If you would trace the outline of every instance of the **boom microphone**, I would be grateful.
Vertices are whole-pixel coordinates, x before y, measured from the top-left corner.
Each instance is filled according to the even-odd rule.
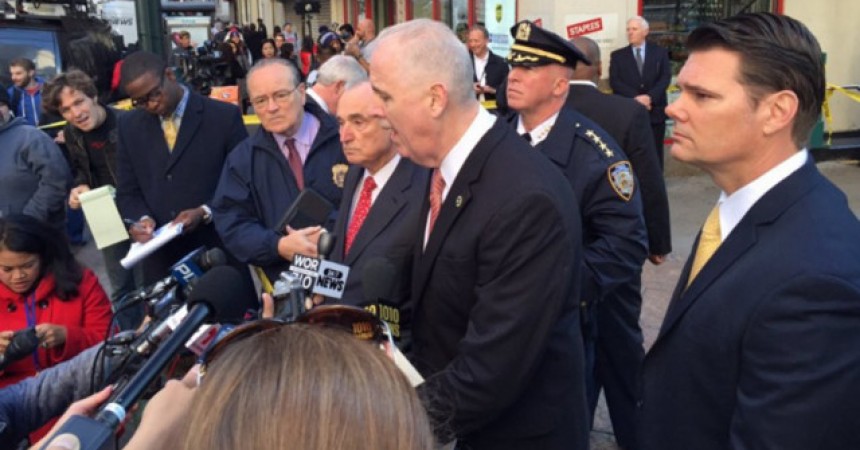
[[[125,386],[120,389],[98,413],[95,419],[79,416],[75,416],[59,429],[56,434],[70,433],[78,437],[81,443],[81,450],[110,449],[114,431],[124,419],[129,408],[136,403],[146,389],[199,327],[207,321],[228,322],[235,321],[243,316],[247,306],[241,297],[246,294],[242,277],[236,269],[228,266],[214,268],[200,278],[189,300],[191,307],[186,317]]]

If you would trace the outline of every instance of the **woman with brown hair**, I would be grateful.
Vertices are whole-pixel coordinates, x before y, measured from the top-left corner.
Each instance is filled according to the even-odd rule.
[[[243,449],[291,449],[314,450],[346,449],[361,450],[433,450],[435,443],[428,417],[415,391],[405,377],[383,351],[342,331],[315,325],[295,324],[274,328],[230,344],[206,367],[206,375],[200,386],[195,388],[193,378],[171,382],[147,405],[140,428],[126,449],[165,448],[238,450]]]

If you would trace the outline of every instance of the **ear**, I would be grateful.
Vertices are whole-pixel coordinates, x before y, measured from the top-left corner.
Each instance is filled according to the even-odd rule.
[[[552,95],[555,97],[562,97],[566,96],[569,90],[569,78],[565,77],[558,77],[553,81]]]
[[[448,95],[446,86],[440,83],[435,83],[430,88],[430,102],[431,116],[434,118],[438,118],[447,107],[448,99]]]
[[[164,73],[165,78],[170,81],[176,81],[175,73],[171,67],[166,67]]]
[[[783,90],[768,95],[763,98],[759,107],[761,113],[764,114],[764,121],[762,130],[765,135],[769,136],[788,129],[789,134],[797,114],[799,106],[799,100],[797,96],[793,91],[787,90]]]
[[[345,89],[345,81],[341,80],[335,83],[335,91],[337,95],[342,95]]]

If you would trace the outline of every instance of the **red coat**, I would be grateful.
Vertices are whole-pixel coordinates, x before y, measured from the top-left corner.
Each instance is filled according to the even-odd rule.
[[[52,273],[42,277],[35,291],[36,305],[36,324],[47,323],[67,326],[66,344],[50,349],[38,348],[37,353],[41,369],[53,366],[74,356],[104,339],[112,318],[110,302],[94,273],[88,269],[84,269],[78,295],[66,301],[60,300],[54,291],[55,281]],[[0,282],[0,331],[25,329],[27,326],[25,302],[25,296],[14,292]],[[0,373],[0,388],[13,384],[24,378],[34,375],[37,370],[32,356],[27,356],[13,363]]]

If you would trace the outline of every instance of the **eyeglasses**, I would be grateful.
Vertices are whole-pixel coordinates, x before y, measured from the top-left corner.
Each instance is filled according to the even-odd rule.
[[[300,84],[289,90],[281,90],[274,93],[270,96],[262,96],[251,99],[250,101],[255,110],[259,110],[265,108],[269,103],[270,99],[274,100],[279,106],[289,105],[290,97],[302,84]]]
[[[320,305],[298,317],[295,322],[285,322],[269,319],[262,319],[244,324],[231,331],[216,343],[203,355],[201,364],[198,371],[198,386],[205,376],[207,368],[232,344],[263,333],[273,332],[282,326],[294,323],[311,324],[340,330],[350,333],[358,339],[374,343],[384,350],[393,349],[394,343],[391,331],[387,323],[365,309],[346,305]]]
[[[150,103],[154,99],[162,94],[165,78],[164,72],[162,72],[160,79],[159,84],[148,92],[148,93],[141,97],[131,99],[132,106],[137,108],[142,107]]]

